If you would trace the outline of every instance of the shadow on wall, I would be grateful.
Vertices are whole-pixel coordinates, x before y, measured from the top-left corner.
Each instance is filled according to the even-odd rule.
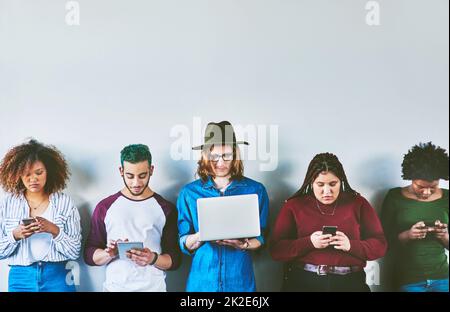
[[[75,186],[81,190],[85,190],[91,186],[95,180],[95,176],[97,175],[98,165],[95,159],[84,159],[82,162],[82,166],[78,164],[78,162],[73,161],[69,160],[68,162],[70,166],[71,176],[71,180],[70,184]]]
[[[395,186],[399,179],[400,171],[399,164],[395,158],[386,155],[372,158],[368,161],[362,163],[358,169],[358,172],[363,172],[360,184],[363,188],[373,190],[373,196],[367,200],[369,201],[377,212],[380,217],[381,215],[382,205],[385,197],[390,188]],[[379,278],[375,277],[379,285],[375,285],[371,286],[372,291],[380,291],[384,292],[389,291],[395,291],[393,277],[393,259],[388,252],[385,257],[377,261],[379,265]]]
[[[370,202],[380,215],[382,203],[388,190],[398,182],[400,175],[400,165],[395,158],[387,156],[380,156],[374,157],[369,160],[364,162],[357,168],[357,172],[361,172],[359,185],[363,188],[373,190],[374,195],[370,198]]]
[[[83,159],[79,160],[67,159],[70,166],[71,175],[70,184],[67,190],[68,195],[70,195],[74,201],[78,209],[80,215],[82,234],[82,246],[80,256],[77,262],[79,266],[77,290],[82,292],[95,291],[100,291],[102,290],[97,288],[103,283],[104,277],[104,268],[100,267],[96,268],[90,268],[84,261],[83,256],[85,244],[90,230],[90,225],[91,217],[95,207],[84,198],[78,195],[86,192],[90,187],[94,185],[95,178],[93,177],[97,176],[98,160],[94,159]],[[99,276],[103,276],[102,281],[95,281]],[[93,270],[102,271],[92,275]]]
[[[282,162],[275,171],[266,174],[261,182],[265,185],[268,193],[270,202],[269,211],[269,230],[266,236],[267,243],[269,239],[271,231],[274,225],[277,216],[286,199],[290,197],[295,192],[299,186],[294,186],[294,187],[287,182],[287,178],[293,170],[292,165],[288,162]],[[257,291],[280,291],[281,289],[283,278],[283,268],[284,264],[280,262],[275,262],[271,257],[269,253],[269,244],[265,244],[267,245],[259,252],[254,253],[254,263],[257,286]],[[277,177],[277,181],[274,184],[273,177]]]
[[[90,230],[91,211],[90,207],[88,203],[83,203],[78,206],[81,220],[82,234],[82,248],[79,261],[78,262],[80,265],[80,284],[77,290],[80,291],[94,291],[95,287],[92,281],[91,276],[88,271],[88,266],[84,262],[83,255],[84,251],[84,247]]]
[[[155,187],[162,196],[176,205],[178,195],[183,186],[193,181],[194,179],[194,173],[189,165],[184,161],[176,161],[168,160],[163,162],[157,167],[164,171],[164,174],[170,183],[165,186],[167,187],[161,188]],[[183,253],[182,264],[176,271],[168,271],[166,279],[167,291],[172,292],[181,292],[185,291],[186,283],[191,264],[192,258],[184,254]]]

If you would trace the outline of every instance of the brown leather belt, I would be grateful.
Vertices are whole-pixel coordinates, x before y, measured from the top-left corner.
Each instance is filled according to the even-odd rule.
[[[359,272],[363,270],[363,267],[357,266],[337,266],[321,265],[305,264],[303,268],[306,271],[310,272],[317,273],[317,275],[325,275],[330,274],[341,275],[345,275],[356,272]]]

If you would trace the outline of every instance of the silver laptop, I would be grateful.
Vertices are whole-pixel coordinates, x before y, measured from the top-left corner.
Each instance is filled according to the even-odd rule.
[[[199,229],[200,240],[205,241],[246,238],[256,237],[260,235],[260,229],[259,208],[258,197],[255,193],[248,195],[226,196],[207,198],[202,198],[197,200],[197,206]]]

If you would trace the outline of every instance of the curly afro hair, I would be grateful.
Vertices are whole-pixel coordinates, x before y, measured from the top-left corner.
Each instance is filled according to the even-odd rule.
[[[446,151],[440,147],[437,147],[430,142],[426,143],[420,143],[412,147],[404,157],[402,165],[402,178],[405,180],[417,180],[417,179],[429,181],[433,181],[441,179],[445,180],[449,180],[449,157]]]
[[[34,140],[28,142],[17,146],[9,150],[0,164],[0,184],[6,192],[8,192],[19,195],[26,190],[21,178],[29,167],[37,161],[41,161],[44,165],[47,171],[47,180],[44,191],[48,194],[59,192],[65,189],[70,174],[66,160],[59,150],[52,146],[45,145]]]

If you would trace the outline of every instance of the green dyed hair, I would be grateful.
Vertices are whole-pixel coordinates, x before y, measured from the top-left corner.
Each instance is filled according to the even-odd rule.
[[[152,156],[148,146],[141,144],[134,144],[132,145],[126,146],[121,152],[121,164],[123,168],[123,166],[125,161],[134,164],[144,161],[148,161],[150,167],[152,164]]]

